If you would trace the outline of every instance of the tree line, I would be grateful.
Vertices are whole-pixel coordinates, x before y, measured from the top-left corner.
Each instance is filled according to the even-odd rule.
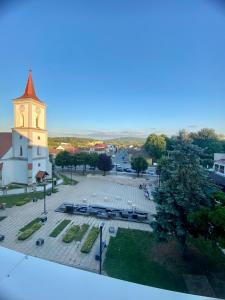
[[[83,168],[83,175],[86,171],[88,165],[94,169],[98,168],[99,170],[103,171],[103,175],[105,175],[107,171],[110,171],[113,167],[111,157],[105,154],[90,153],[84,152],[80,152],[72,154],[72,153],[65,151],[63,151],[58,153],[55,159],[55,164],[63,169],[66,167],[72,167],[76,170],[77,166],[82,166]]]
[[[201,164],[205,167],[211,167],[213,164],[213,157],[214,153],[221,153],[225,152],[225,140],[220,135],[216,133],[214,129],[204,128],[196,132],[190,132],[182,131],[182,133],[189,142],[197,146],[202,150],[200,154]],[[163,134],[159,135],[154,134],[150,134],[147,139],[144,145],[144,148],[147,153],[153,160],[155,163],[159,160],[164,156],[169,155],[171,151],[173,151],[176,146],[177,142],[177,136],[169,137]]]

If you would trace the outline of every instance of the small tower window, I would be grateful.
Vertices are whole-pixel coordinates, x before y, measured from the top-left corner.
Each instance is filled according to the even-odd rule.
[[[37,116],[36,119],[36,128],[39,128],[39,116]]]
[[[40,155],[40,148],[41,147],[37,146],[37,155]]]
[[[24,115],[22,113],[22,127],[24,127]]]
[[[22,135],[20,135],[20,139],[22,139]]]
[[[23,149],[21,145],[20,148],[20,156],[23,156]]]
[[[40,140],[40,136],[38,136],[38,140]]]

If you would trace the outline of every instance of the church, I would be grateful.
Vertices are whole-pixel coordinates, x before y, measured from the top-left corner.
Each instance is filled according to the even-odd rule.
[[[49,160],[48,143],[48,132],[46,128],[46,106],[44,102],[39,99],[36,95],[32,77],[32,71],[29,71],[28,79],[24,94],[20,97],[13,100],[14,114],[14,126],[11,132],[0,132],[0,186],[5,186],[11,183],[18,183],[31,185],[46,175],[51,177],[52,167]]]

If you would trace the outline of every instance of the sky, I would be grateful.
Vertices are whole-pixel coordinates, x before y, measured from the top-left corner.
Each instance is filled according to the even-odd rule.
[[[23,95],[29,70],[31,67],[37,96],[47,104],[47,126],[51,136],[67,135],[84,136],[99,138],[106,138],[122,136],[131,136],[144,137],[153,132],[171,135],[182,129],[196,131],[203,127],[213,128],[219,133],[225,134],[225,115],[224,111],[225,95],[225,7],[222,0],[110,0],[14,0],[1,0],[0,5],[0,131],[9,131],[13,126],[13,108],[11,100]]]

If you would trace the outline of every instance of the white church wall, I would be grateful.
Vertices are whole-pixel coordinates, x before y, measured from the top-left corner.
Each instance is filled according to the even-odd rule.
[[[27,182],[27,161],[23,160],[6,160],[8,161],[4,161],[3,170],[2,174],[3,176],[2,184],[5,185],[9,184],[13,182],[26,184]]]

